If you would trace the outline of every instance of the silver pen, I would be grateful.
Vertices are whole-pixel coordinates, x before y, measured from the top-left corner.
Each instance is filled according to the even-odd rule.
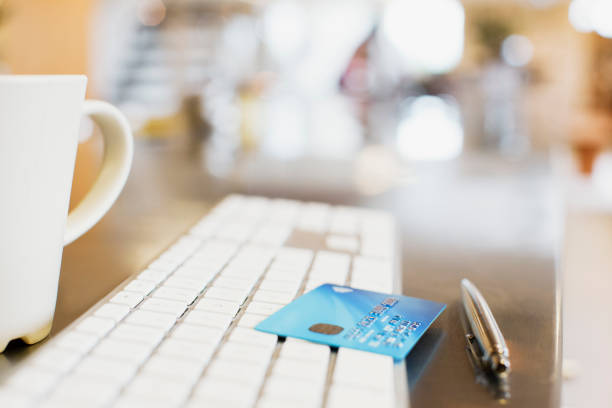
[[[511,370],[509,352],[503,336],[485,299],[476,287],[467,279],[462,279],[461,284],[461,288],[463,304],[469,323],[472,333],[467,335],[468,342],[473,355],[476,360],[482,368],[500,377],[507,377]],[[473,347],[478,345],[478,350]]]

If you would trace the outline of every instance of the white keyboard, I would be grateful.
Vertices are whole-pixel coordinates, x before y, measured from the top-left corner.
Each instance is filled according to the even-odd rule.
[[[389,357],[347,349],[332,352],[330,347],[293,339],[284,339],[254,330],[255,325],[306,291],[327,282],[392,293],[398,286],[395,223],[390,215],[377,211],[257,197],[229,196],[144,270],[126,282],[21,364],[0,387],[0,407],[254,407],[386,407],[406,405],[407,385],[405,379],[397,381],[404,364],[394,364]]]

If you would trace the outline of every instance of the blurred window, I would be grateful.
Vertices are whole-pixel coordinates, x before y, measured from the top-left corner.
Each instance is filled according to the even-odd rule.
[[[399,53],[406,70],[413,74],[438,74],[447,72],[454,68],[460,61],[462,56],[464,43],[464,8],[458,0],[392,0],[385,8],[382,21],[382,30],[384,37]]]
[[[461,153],[463,145],[463,130],[458,107],[454,102],[436,96],[424,95],[413,99],[409,104],[406,114],[400,121],[397,130],[397,145],[399,153],[403,158],[413,160],[448,160],[456,157]]]

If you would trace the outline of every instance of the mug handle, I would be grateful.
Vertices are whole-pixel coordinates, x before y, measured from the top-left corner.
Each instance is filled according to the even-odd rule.
[[[91,118],[100,128],[104,141],[104,156],[101,170],[93,186],[75,209],[68,214],[64,237],[64,245],[69,244],[86,232],[98,222],[111,207],[118,197],[126,182],[131,167],[133,155],[133,137],[127,119],[117,108],[106,102],[95,100],[85,100],[83,107],[83,113]]]

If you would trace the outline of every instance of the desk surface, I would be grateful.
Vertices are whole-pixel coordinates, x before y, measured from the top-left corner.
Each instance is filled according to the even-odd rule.
[[[407,361],[412,407],[485,407],[498,405],[484,388],[476,383],[465,352],[464,335],[460,320],[461,311],[459,283],[464,276],[476,283],[487,298],[507,339],[512,356],[513,371],[510,406],[523,407],[559,406],[559,315],[557,282],[553,252],[552,213],[549,207],[548,165],[542,156],[513,162],[490,154],[469,155],[452,162],[409,167],[411,181],[377,196],[364,197],[347,188],[299,188],[300,175],[296,173],[292,184],[257,182],[257,174],[234,174],[224,181],[211,177],[204,169],[203,156],[179,144],[138,142],[134,167],[126,188],[109,214],[85,236],[64,249],[58,301],[52,335],[57,333],[125,279],[143,268],[226,194],[236,192],[382,208],[392,211],[398,217],[402,242],[403,294],[448,303],[448,308],[410,354]],[[0,360],[0,375],[33,349],[13,344]]]

